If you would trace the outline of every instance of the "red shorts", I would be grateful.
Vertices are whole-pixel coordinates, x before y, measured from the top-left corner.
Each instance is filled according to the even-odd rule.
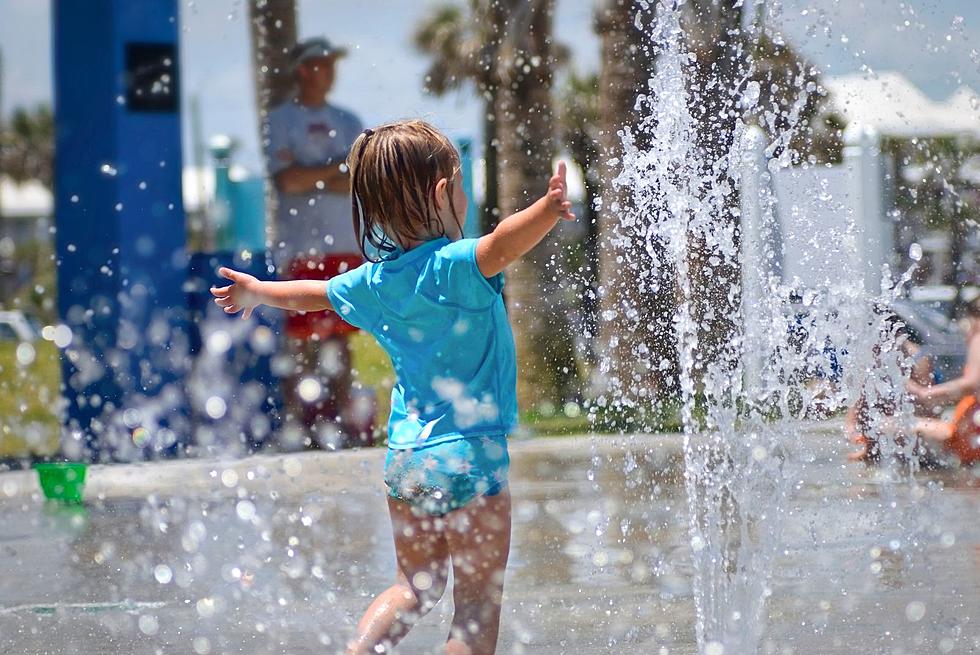
[[[285,328],[287,337],[308,340],[315,335],[322,339],[347,335],[358,330],[338,316],[335,312],[329,310],[317,312],[299,312],[287,311]],[[284,279],[301,279],[326,280],[357,267],[364,261],[359,254],[339,254],[313,257],[300,257],[292,261],[285,272]]]

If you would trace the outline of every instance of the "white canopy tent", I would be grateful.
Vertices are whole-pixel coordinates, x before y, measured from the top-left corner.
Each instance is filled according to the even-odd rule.
[[[980,95],[968,87],[961,87],[944,101],[933,101],[904,76],[896,71],[872,74],[860,73],[828,78],[823,83],[830,95],[831,106],[844,117],[848,124],[872,129],[881,136],[902,137],[966,136],[980,139]]]

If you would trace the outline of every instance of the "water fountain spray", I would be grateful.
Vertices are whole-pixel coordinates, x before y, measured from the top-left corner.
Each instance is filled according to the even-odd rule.
[[[868,426],[888,455],[913,446],[884,436],[911,416],[902,390],[908,367],[897,347],[886,307],[907,277],[894,284],[886,282],[880,290],[865,290],[862,280],[835,280],[814,289],[782,276],[777,207],[768,176],[794,163],[789,145],[801,125],[801,109],[811,91],[803,84],[790,108],[760,107],[760,84],[752,79],[751,37],[740,26],[721,36],[731,40],[726,62],[700,63],[685,18],[692,8],[683,0],[646,5],[637,15],[637,28],[644,31],[656,65],[645,93],[636,100],[640,121],[622,130],[623,155],[615,185],[627,199],[609,244],[621,248],[640,238],[650,259],[623,264],[637,268],[653,267],[674,275],[676,302],[673,327],[678,352],[693,578],[697,640],[702,654],[755,653],[764,631],[769,582],[780,545],[788,498],[794,486],[801,421],[838,411],[862,395],[870,408]],[[777,111],[786,127],[768,135],[749,123],[766,111]],[[630,271],[639,280],[659,277],[648,270]],[[641,363],[651,355],[641,347],[634,354]],[[852,234],[834,236],[854,248]]]

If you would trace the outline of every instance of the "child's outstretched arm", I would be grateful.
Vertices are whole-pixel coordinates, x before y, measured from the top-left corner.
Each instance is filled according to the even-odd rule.
[[[318,311],[333,308],[326,295],[327,281],[317,280],[262,281],[248,274],[223,267],[218,270],[220,275],[232,281],[230,286],[210,288],[215,303],[227,313],[232,314],[243,311],[242,319],[249,318],[254,308],[261,304],[296,311]]]
[[[567,199],[566,166],[561,162],[555,175],[550,179],[548,192],[531,206],[506,218],[499,223],[493,232],[479,239],[476,249],[476,259],[478,267],[484,276],[489,277],[495,275],[536,246],[555,225],[559,219],[574,220],[574,216],[571,212],[571,204]]]

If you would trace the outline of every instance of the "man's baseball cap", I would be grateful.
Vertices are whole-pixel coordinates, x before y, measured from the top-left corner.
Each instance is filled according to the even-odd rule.
[[[315,37],[297,43],[291,50],[289,56],[292,68],[294,69],[304,62],[312,59],[330,57],[341,57],[346,56],[347,52],[346,48],[334,46],[328,39],[321,37]]]

